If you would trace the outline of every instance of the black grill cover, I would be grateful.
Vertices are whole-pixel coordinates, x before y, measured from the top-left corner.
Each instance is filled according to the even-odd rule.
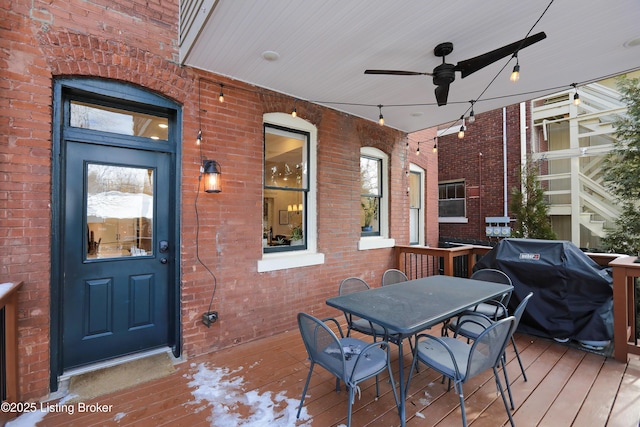
[[[612,278],[607,269],[598,265],[573,244],[567,241],[561,241],[526,239],[504,239],[488,253],[474,266],[474,270],[489,268],[499,269],[507,274],[513,282],[514,290],[509,306],[511,312],[530,291],[534,293],[528,304],[518,330],[534,335],[552,338],[568,338],[580,341],[605,341],[613,339],[612,286]]]

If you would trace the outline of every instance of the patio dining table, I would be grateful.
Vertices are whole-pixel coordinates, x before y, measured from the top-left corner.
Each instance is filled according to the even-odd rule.
[[[402,426],[405,426],[406,418],[403,349],[402,341],[412,336],[483,302],[495,298],[512,289],[510,285],[449,276],[438,275],[385,286],[351,294],[329,298],[325,301],[327,305],[363,318],[395,332],[399,350],[399,378],[400,398],[398,410]]]

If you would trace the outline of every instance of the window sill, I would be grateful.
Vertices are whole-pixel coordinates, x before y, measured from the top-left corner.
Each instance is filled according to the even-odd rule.
[[[258,273],[294,268],[324,264],[324,253],[314,253],[303,251],[288,252],[269,254],[264,254],[262,259],[258,260],[257,269]]]
[[[358,250],[365,250],[385,248],[391,248],[395,246],[395,239],[386,238],[375,236],[377,237],[361,237],[358,243]]]
[[[439,223],[468,223],[468,218],[464,217],[439,217],[438,220]]]

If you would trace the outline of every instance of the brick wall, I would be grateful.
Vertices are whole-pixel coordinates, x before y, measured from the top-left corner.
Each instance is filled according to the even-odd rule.
[[[50,274],[51,220],[58,207],[51,206],[52,130],[52,80],[59,76],[95,76],[134,84],[178,101],[183,106],[181,200],[181,311],[183,351],[186,358],[297,327],[294,315],[303,310],[319,316],[338,315],[324,304],[325,299],[336,294],[340,280],[355,274],[378,287],[383,270],[393,266],[392,249],[358,251],[360,208],[359,155],[361,146],[375,146],[389,155],[391,202],[390,206],[391,234],[398,244],[408,244],[407,158],[428,170],[427,187],[437,185],[435,156],[416,156],[406,152],[406,134],[326,108],[297,101],[298,116],[318,126],[318,250],[326,255],[324,265],[257,274],[257,261],[262,255],[262,114],[269,112],[289,112],[294,99],[198,70],[181,67],[177,62],[177,23],[178,1],[79,1],[53,2],[33,0],[0,3],[3,18],[0,27],[2,87],[0,94],[0,202],[0,235],[1,281],[25,281],[19,296],[20,399],[38,399],[49,392],[50,342],[50,317],[59,315],[56,307],[50,313]],[[219,312],[220,320],[208,329],[199,322],[208,306],[214,286],[213,279],[196,259],[195,237],[197,224],[194,206],[200,165],[200,150],[194,143],[200,123],[203,131],[202,155],[222,164],[223,193],[198,198],[200,258],[216,274],[217,286],[213,308]],[[437,240],[436,220],[427,218],[427,239],[433,245]],[[427,209],[429,215],[437,214],[437,201],[429,194]],[[219,82],[225,83],[225,103],[218,103]]]
[[[485,217],[493,216],[510,216],[509,212],[505,215],[504,208],[504,176],[505,170],[503,166],[503,110],[499,109],[476,115],[475,123],[466,123],[467,127],[464,138],[459,140],[456,133],[439,138],[438,143],[439,171],[438,175],[439,181],[464,180],[467,188],[466,208],[468,223],[464,224],[454,223],[441,223],[439,228],[440,236],[461,239],[487,240],[485,233]],[[520,114],[520,105],[506,106],[507,188],[507,205],[513,187],[517,186],[520,161],[520,141],[521,137]]]

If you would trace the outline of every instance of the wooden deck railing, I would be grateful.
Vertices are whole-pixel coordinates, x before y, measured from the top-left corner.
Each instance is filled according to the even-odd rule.
[[[637,257],[622,256],[617,254],[586,253],[590,258],[603,267],[609,266],[612,268],[613,280],[614,352],[614,357],[618,360],[626,362],[628,353],[640,355],[640,347],[638,343],[637,319],[638,315],[636,307],[638,303],[635,299],[635,280],[640,277],[640,263],[635,262]],[[468,277],[472,274],[474,265],[481,256],[493,249],[487,246],[464,245],[450,248],[437,248],[414,246],[395,246],[396,268],[402,270],[411,279],[441,274],[442,275]]]
[[[463,276],[469,277],[478,258],[491,250],[492,247],[471,245],[463,245],[450,248],[437,248],[417,246],[395,246],[395,256],[397,268],[405,272],[410,279],[412,279],[434,275]]]
[[[19,402],[18,375],[18,298],[17,292],[24,282],[18,282],[16,283],[4,283],[0,284],[0,310],[4,311],[4,328],[0,331],[4,344],[4,370],[5,376],[1,378],[3,389],[2,401],[13,403]],[[0,423],[11,417],[9,412],[3,412],[0,416]]]

